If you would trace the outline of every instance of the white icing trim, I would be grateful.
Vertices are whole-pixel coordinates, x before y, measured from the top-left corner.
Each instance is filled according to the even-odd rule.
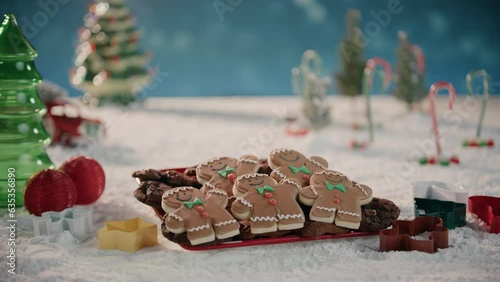
[[[251,159],[241,159],[238,161],[248,163],[258,164],[258,161]]]
[[[185,186],[183,187],[179,187],[171,189],[167,191],[162,195],[162,199],[164,199],[171,196],[180,191],[193,190],[194,188],[189,186]]]
[[[277,215],[278,219],[297,219],[301,218],[305,220],[304,216],[301,214],[288,214],[282,215],[284,214],[279,214]]]
[[[307,160],[308,160],[315,165],[321,168],[327,170],[325,169],[329,169],[328,168],[324,166],[320,163],[314,160],[315,159],[307,158]]]
[[[206,194],[213,193],[222,195],[227,196],[227,193],[224,191],[220,189],[213,188],[213,189],[206,192]]]
[[[272,155],[280,153],[293,151],[291,149],[279,148],[280,149],[276,149],[271,152],[271,156]]]
[[[170,217],[175,219],[179,221],[183,221],[183,219],[179,216],[175,214],[171,213],[167,215],[169,216],[167,217]]]
[[[258,221],[277,221],[279,220],[275,217],[268,216],[264,217],[252,217],[249,219],[253,222]]]
[[[320,196],[320,195],[314,186],[310,186],[311,191],[312,191],[315,196]]]
[[[297,182],[296,182],[290,179],[286,178],[287,179],[283,179],[282,182],[294,185],[296,187],[299,189],[301,189],[300,183],[299,185]]]
[[[218,188],[214,185],[208,182],[207,182],[202,185],[206,186],[211,189],[216,189]]]
[[[202,225],[188,229],[187,228],[187,232],[192,232],[199,231],[201,230],[210,228],[210,226],[208,223],[204,225]]]
[[[225,157],[214,157],[212,158],[211,158],[206,161],[198,166],[199,167],[203,165],[207,165],[212,162],[220,160]]]
[[[238,181],[239,180],[251,178],[256,177],[270,177],[267,174],[253,173],[249,174],[247,174],[239,176],[236,180]]]
[[[332,208],[320,206],[315,207],[320,210],[323,210],[331,212],[335,212],[337,210],[336,208]]]
[[[287,178],[286,175],[283,174],[280,170],[276,169],[273,171],[276,175],[278,175],[281,179],[285,179]]]
[[[361,216],[357,213],[350,212],[341,210],[338,210],[338,213],[345,214],[356,217],[360,217]]]
[[[361,189],[361,191],[365,194],[363,195],[368,196],[368,192],[359,184],[356,184],[356,187],[360,189]]]
[[[235,223],[236,223],[238,222],[234,219],[230,220],[229,220],[221,222],[215,223],[214,226],[218,227],[227,225]]]
[[[350,178],[343,174],[338,172],[326,171],[322,171],[314,173],[317,174],[321,174],[335,176],[344,177],[349,181],[353,181]]]
[[[244,205],[248,207],[253,207],[253,204],[252,204],[243,198],[242,197],[238,197],[237,196],[236,201],[238,201]]]

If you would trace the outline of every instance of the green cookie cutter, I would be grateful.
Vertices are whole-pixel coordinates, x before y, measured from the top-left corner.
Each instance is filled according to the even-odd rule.
[[[458,203],[449,201],[443,201],[432,199],[418,198],[414,198],[415,208],[415,217],[428,216],[440,217],[443,221],[443,226],[449,228],[447,229],[452,229],[466,225],[466,204],[462,203]]]

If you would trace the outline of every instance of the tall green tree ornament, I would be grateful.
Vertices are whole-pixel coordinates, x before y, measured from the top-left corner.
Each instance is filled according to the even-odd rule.
[[[339,54],[341,65],[341,70],[337,72],[334,76],[338,90],[342,96],[343,95],[354,97],[362,94],[362,81],[363,73],[366,62],[363,58],[364,42],[362,37],[362,33],[359,27],[361,17],[360,10],[352,9],[346,13],[346,35],[341,42],[338,55]]]
[[[417,45],[413,45],[409,42],[407,34],[401,30],[398,34],[399,42],[397,50],[397,56],[398,60],[396,64],[396,71],[395,78],[396,86],[393,93],[394,97],[406,103],[408,110],[414,109],[416,104],[427,97],[427,91],[425,85],[425,80],[426,76],[425,69],[425,59],[422,50]]]
[[[42,123],[42,117],[46,112],[45,104],[41,100],[37,92],[37,85],[41,83],[42,79],[36,68],[34,63],[37,53],[24,36],[17,23],[14,15],[9,14],[4,16],[0,29],[0,207],[6,207],[11,208],[13,203],[17,206],[22,206],[24,185],[27,179],[38,170],[54,167],[45,150],[50,143],[50,136],[45,129]]]

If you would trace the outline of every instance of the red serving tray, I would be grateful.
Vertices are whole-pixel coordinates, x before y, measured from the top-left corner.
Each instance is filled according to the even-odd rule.
[[[375,236],[379,235],[379,232],[352,232],[343,234],[335,235],[324,235],[317,237],[309,237],[294,235],[270,238],[265,238],[242,240],[224,242],[220,244],[215,245],[203,246],[189,246],[181,244],[178,244],[181,248],[192,251],[198,251],[215,250],[233,248],[254,246],[263,245],[268,245],[301,242],[322,240],[326,240],[348,238],[364,237],[371,236]],[[158,217],[163,218],[165,212],[159,209],[153,208],[154,211]],[[165,169],[161,171],[171,170],[175,170],[179,172],[184,172],[186,168],[175,168],[171,169]]]

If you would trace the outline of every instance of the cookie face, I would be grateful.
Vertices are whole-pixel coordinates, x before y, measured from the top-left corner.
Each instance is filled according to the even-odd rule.
[[[234,158],[224,157],[217,157],[211,159],[206,162],[201,164],[196,168],[197,178],[199,182],[203,184],[210,180],[213,176],[217,174],[226,175],[226,178],[229,173],[234,173],[238,160]]]
[[[344,189],[351,188],[353,183],[352,182],[348,177],[340,173],[326,171],[322,173],[316,173],[311,177],[310,182],[311,185],[326,185],[324,186],[338,185],[342,184],[342,185],[347,188]]]
[[[291,149],[275,149],[270,154],[268,160],[269,166],[273,169],[271,176],[278,181],[283,179],[292,178],[299,182],[303,186],[308,185],[311,177],[315,172],[327,170],[328,163],[323,158],[315,157],[308,158],[299,152]]]
[[[238,177],[235,182],[233,188],[233,196],[240,196],[245,193],[249,191],[253,191],[260,187],[271,186],[278,184],[274,179],[265,174],[253,173],[255,174],[249,174]]]
[[[198,198],[199,199],[203,198],[203,193],[199,190],[192,187],[180,187],[169,190],[163,194],[162,199],[162,207],[165,212],[168,213],[172,212],[177,209],[181,207],[184,203],[193,202]]]

